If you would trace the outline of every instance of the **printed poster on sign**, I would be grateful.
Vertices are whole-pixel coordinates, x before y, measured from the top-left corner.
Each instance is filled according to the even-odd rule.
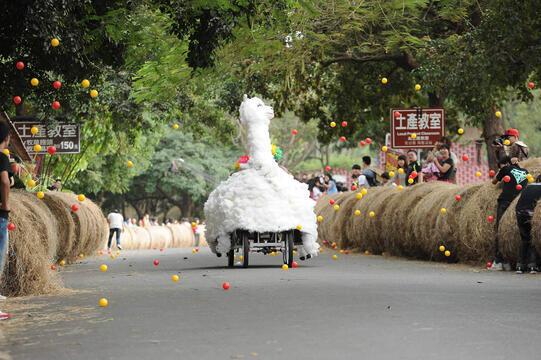
[[[14,125],[22,140],[25,147],[29,154],[36,154],[33,147],[38,144],[42,147],[41,154],[46,154],[48,146],[55,146],[57,154],[75,154],[80,152],[80,125],[75,123],[57,123],[48,127],[38,122],[15,122]],[[36,127],[39,131],[34,135],[31,131],[32,127]]]
[[[442,108],[420,108],[406,109],[390,108],[391,130],[391,147],[397,149],[405,149],[432,148],[436,141],[445,135],[445,110]]]

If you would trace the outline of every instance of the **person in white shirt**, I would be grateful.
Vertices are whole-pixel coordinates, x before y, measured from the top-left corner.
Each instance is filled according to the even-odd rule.
[[[122,250],[120,242],[120,235],[122,230],[123,222],[123,217],[116,208],[114,211],[109,214],[107,218],[109,225],[110,230],[108,244],[108,249],[111,250],[111,244],[113,236],[116,231],[116,237],[117,249]]]

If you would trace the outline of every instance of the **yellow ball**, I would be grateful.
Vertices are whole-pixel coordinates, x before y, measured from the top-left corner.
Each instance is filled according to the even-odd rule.
[[[317,218],[318,222],[320,222],[324,219],[323,218],[322,216],[318,216]]]
[[[459,135],[462,135],[464,133],[464,129],[463,128],[459,128],[457,132],[458,132]]]
[[[51,44],[53,47],[57,47],[59,44],[59,40],[57,38],[53,38],[52,40],[51,38]]]
[[[444,252],[445,250],[445,246],[441,245],[439,248],[439,250],[440,252]]]
[[[526,176],[526,178],[529,178],[527,179],[532,178],[533,178],[533,177],[529,172]]]
[[[37,144],[35,145],[34,146],[34,151],[36,152],[40,152],[42,149],[41,145]]]
[[[399,168],[398,170],[399,174],[403,174],[404,172],[403,168]]]
[[[283,264],[282,269],[284,270],[288,270],[288,265],[287,264]]]
[[[127,166],[129,167],[133,166],[133,165],[132,161],[127,161]]]
[[[374,217],[375,215],[375,214],[372,210],[369,214],[370,217]]]
[[[383,77],[381,80],[382,83],[385,84],[389,81],[388,80],[386,77]]]
[[[421,89],[421,85],[417,84],[415,86],[415,90],[419,91]]]
[[[39,82],[40,81],[36,78],[32,78],[31,81],[30,80],[32,86],[38,86]]]
[[[79,194],[78,196],[78,200],[81,202],[85,200],[86,198],[84,194]]]
[[[243,256],[241,255],[239,255],[239,260],[242,261],[243,260]]]
[[[177,275],[173,275],[172,277],[172,281],[177,282],[179,281],[179,276]]]
[[[274,256],[275,254],[276,253],[272,252],[271,251],[270,256]]]
[[[105,298],[103,298],[99,300],[99,303],[101,307],[106,307],[108,304],[108,300]]]
[[[414,133],[412,133],[411,136],[412,139],[416,139],[417,135]]]
[[[341,249],[340,252],[340,254],[344,254],[344,250]]]
[[[27,186],[31,187],[35,187],[36,186],[36,182],[35,181],[31,179],[31,181],[30,179],[27,183]]]
[[[65,264],[65,260],[61,260],[59,264],[62,266],[66,265]]]
[[[396,188],[400,191],[403,190],[403,186],[401,185],[400,185]]]
[[[79,255],[80,258],[84,258],[84,255],[82,254]]]
[[[116,254],[119,255],[120,255],[120,251],[117,251]]]
[[[529,183],[533,183],[534,181],[535,180],[531,177],[527,179]]]
[[[370,255],[370,251],[368,250],[366,250],[365,253],[365,255]]]
[[[108,270],[108,266],[104,264],[103,263],[100,267],[100,269],[102,272],[106,272]]]
[[[31,133],[34,135],[38,134],[39,130],[37,127],[33,126],[31,129]]]
[[[192,249],[192,253],[196,254],[194,253],[196,253],[196,249]]]
[[[446,214],[447,210],[445,208],[441,208],[440,211],[442,214]]]
[[[99,94],[98,91],[93,89],[93,90],[90,91],[90,96],[93,98],[97,98]]]
[[[445,254],[446,257],[449,257],[451,254],[452,253],[448,250],[446,250],[444,254]]]
[[[357,193],[356,196],[357,199],[362,199],[363,195],[361,193]]]
[[[409,180],[408,178],[408,183],[411,184],[415,183],[414,182],[414,181],[411,177]]]
[[[114,256],[116,255],[112,254],[110,255],[111,259],[114,259],[116,257]]]
[[[319,251],[320,252],[322,252],[322,248],[320,246]]]
[[[396,174],[392,171],[389,172],[389,177],[393,178],[395,175]]]
[[[42,191],[38,191],[37,193],[37,197],[40,199],[43,199],[44,197],[44,193]]]
[[[383,152],[387,152],[388,150],[387,146],[383,146],[382,149]]]
[[[330,123],[330,125],[332,128],[336,127],[336,123],[334,121]]]
[[[333,255],[333,259],[336,259],[334,260],[338,259],[338,256],[337,255]]]
[[[495,116],[497,117],[501,117],[501,112],[500,111],[496,111]]]
[[[9,148],[8,150],[7,148],[3,150],[3,153],[7,156],[9,157],[10,153]]]
[[[303,228],[302,227],[301,225],[297,225],[296,229],[297,227],[297,231],[298,229],[299,231]]]
[[[361,193],[362,195],[366,195],[367,194],[367,190],[365,189],[361,189]]]
[[[504,145],[509,146],[510,145],[510,141],[507,139],[505,140],[504,141]]]
[[[83,88],[87,88],[91,85],[90,84],[89,80],[85,79],[83,81],[82,79],[81,85]]]
[[[355,215],[358,215],[356,216],[360,215],[360,210],[355,210]]]
[[[337,204],[335,205],[334,206],[334,210],[339,210],[339,208],[340,208],[338,204]]]
[[[475,176],[479,178],[483,175],[482,174],[481,172],[476,172]]]
[[[174,130],[178,130],[179,129],[179,125],[178,124],[174,124],[173,127]]]
[[[293,251],[293,255],[296,255],[296,251],[294,249]]]

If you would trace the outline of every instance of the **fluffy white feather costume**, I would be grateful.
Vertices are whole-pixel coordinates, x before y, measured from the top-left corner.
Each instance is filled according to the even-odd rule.
[[[262,100],[256,97],[250,99],[245,95],[240,108],[240,119],[247,132],[249,161],[243,166],[244,170],[234,173],[211,193],[204,207],[206,222],[206,238],[212,251],[216,253],[226,254],[230,249],[230,233],[237,229],[242,229],[254,232],[277,232],[296,229],[299,224],[301,228],[303,246],[299,246],[299,256],[309,254],[315,257],[318,253],[319,245],[317,241],[317,221],[314,209],[315,202],[310,198],[307,185],[299,182],[279,167],[272,156],[269,129],[270,120],[274,117],[273,109],[265,105]]]

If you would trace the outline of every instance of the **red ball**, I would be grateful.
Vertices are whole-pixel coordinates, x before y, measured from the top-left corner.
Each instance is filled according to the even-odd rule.
[[[16,95],[13,99],[14,103],[17,104],[21,103],[22,100],[21,97],[17,96]]]
[[[14,224],[10,222],[8,225],[8,230],[11,231],[15,229],[15,225]]]
[[[197,251],[195,252],[199,252],[199,248],[194,249]]]
[[[336,244],[332,244],[331,246],[333,249],[336,248]]]
[[[529,88],[533,89],[534,87],[534,83],[532,82],[531,81],[528,85]]]
[[[399,117],[400,115],[401,114],[397,111],[395,111],[394,114],[395,117]]]
[[[59,89],[61,86],[61,82],[59,81],[55,81],[53,82],[53,86],[55,89]]]
[[[54,270],[52,271],[56,270],[56,266],[54,265],[52,265],[51,268],[51,270]]]
[[[495,171],[493,170],[491,170],[490,169],[489,174],[491,177],[495,175]]]
[[[492,263],[490,262],[489,261],[486,265],[487,268],[491,268],[492,267]]]
[[[346,140],[346,139],[343,135],[341,138],[340,136],[340,141],[345,142]]]
[[[108,254],[111,254],[111,250],[108,250]]]
[[[343,121],[342,124],[343,127],[347,127],[347,122],[345,121]]]
[[[293,135],[296,135],[297,134],[297,130],[295,129],[293,129],[292,132]]]
[[[51,155],[52,155],[58,150],[53,146],[49,146],[47,150],[47,152]]]
[[[510,182],[511,178],[510,180],[510,176],[506,175],[503,179],[503,181],[507,183]]]
[[[370,144],[372,140],[370,138],[366,138],[365,140],[367,144]]]
[[[222,286],[224,290],[228,290],[230,288],[230,284],[228,282],[224,282]]]
[[[16,63],[16,65],[17,69],[22,70],[24,67],[25,66],[23,62],[20,61]]]
[[[335,203],[335,201],[333,200],[331,200],[329,201],[330,205],[334,205]]]
[[[157,260],[155,260],[154,263],[155,266],[158,266],[159,265],[159,261]]]
[[[348,252],[350,251],[346,250],[344,252],[346,255],[350,253]]]
[[[488,216],[488,220],[489,222],[493,222],[494,221],[494,217],[492,216]]]
[[[462,157],[463,162],[464,161],[468,161],[469,158],[468,155],[464,154]]]
[[[74,211],[77,211],[79,209],[77,205],[75,204],[73,204],[71,208],[73,212]]]
[[[157,247],[153,247],[153,250],[157,250]]]
[[[59,109],[60,107],[60,103],[58,101],[54,101],[52,104],[52,107],[55,109]]]
[[[330,166],[326,166],[325,169],[328,173],[331,169]]]
[[[327,241],[326,240],[322,242],[324,243],[322,244],[327,245]]]
[[[461,199],[461,196],[460,195],[456,195],[455,199],[458,201],[462,200]]]
[[[365,146],[366,145],[365,141],[361,141],[360,144],[361,146]]]
[[[163,251],[163,248],[160,248],[160,251]]]
[[[522,185],[518,184],[517,183],[516,189],[517,191],[521,191],[522,189]]]
[[[412,178],[416,178],[418,175],[419,174],[415,171],[412,171],[411,176]]]
[[[352,191],[356,191],[357,189],[357,188],[354,184],[351,188]]]
[[[296,262],[292,262],[292,268],[297,268],[298,267],[298,263]]]

